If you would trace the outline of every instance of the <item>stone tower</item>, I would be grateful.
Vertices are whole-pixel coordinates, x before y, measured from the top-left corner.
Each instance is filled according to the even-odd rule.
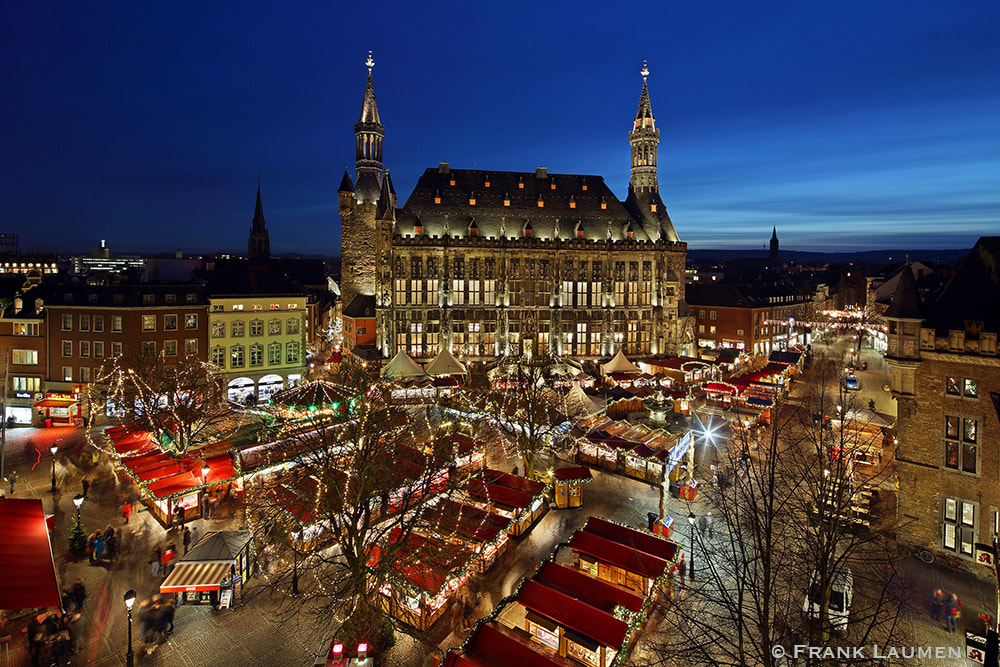
[[[770,262],[774,268],[779,264],[779,241],[776,232],[776,226],[774,226],[770,243]]]
[[[262,204],[260,182],[258,182],[258,186],[255,209],[248,241],[248,259],[252,262],[267,262],[270,258],[270,250],[269,237],[264,218],[262,208]]]
[[[630,213],[641,222],[644,230],[651,240],[680,241],[660,197],[657,176],[657,154],[659,139],[659,131],[655,126],[655,119],[652,112],[647,87],[647,79],[649,72],[645,62],[641,72],[643,83],[637,113],[628,136],[631,149],[631,169],[628,195],[625,204]]]
[[[354,126],[356,138],[356,172],[354,185],[346,173],[338,190],[339,210],[341,221],[341,288],[342,302],[346,308],[357,295],[375,296],[376,287],[375,213],[380,194],[383,170],[382,151],[384,128],[380,121],[375,96],[372,75],[373,60],[370,51],[367,61],[368,77],[359,121]]]

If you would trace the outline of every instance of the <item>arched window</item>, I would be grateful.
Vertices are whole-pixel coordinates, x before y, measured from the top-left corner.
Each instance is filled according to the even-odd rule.
[[[225,349],[221,346],[216,346],[211,349],[210,358],[212,363],[223,368],[225,367]]]
[[[263,366],[263,347],[260,343],[255,343],[250,346],[250,367]]]
[[[249,333],[250,336],[263,336],[263,320],[256,319],[251,321],[250,320]]]
[[[298,363],[300,355],[300,347],[298,341],[289,341],[286,345],[286,363]]]
[[[281,359],[282,347],[280,342],[273,342],[268,345],[268,365],[280,365],[282,361]]]
[[[233,345],[230,349],[230,358],[231,368],[241,368],[245,366],[245,348],[241,345]]]
[[[268,335],[281,335],[281,321],[278,319],[270,319],[268,325]]]
[[[245,322],[241,320],[235,320],[231,322],[231,337],[241,337],[245,335]]]

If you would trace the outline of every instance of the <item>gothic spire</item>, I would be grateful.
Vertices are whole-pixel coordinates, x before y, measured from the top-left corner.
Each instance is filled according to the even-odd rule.
[[[382,179],[381,189],[376,210],[375,219],[378,220],[395,221],[395,209],[388,172],[387,171]]]
[[[643,68],[640,72],[643,78],[643,84],[638,108],[634,124],[634,130],[638,130],[642,127],[647,126],[651,128],[655,128],[655,121],[652,112],[648,94],[647,81],[649,71],[645,60]]]
[[[356,145],[356,170],[355,191],[358,201],[377,202],[383,168],[382,148],[384,136],[384,127],[380,121],[375,96],[371,72],[374,62],[370,51],[365,63],[368,68],[368,76],[359,123],[355,123]]]
[[[380,124],[380,122],[374,90],[372,75],[372,69],[375,63],[372,58],[372,53],[370,50],[366,64],[368,68],[368,75],[361,114],[359,120],[362,123],[369,123]]]
[[[252,220],[248,243],[248,258],[252,261],[267,261],[270,257],[270,252],[269,235],[267,230],[263,212],[260,182],[259,177],[254,216]]]

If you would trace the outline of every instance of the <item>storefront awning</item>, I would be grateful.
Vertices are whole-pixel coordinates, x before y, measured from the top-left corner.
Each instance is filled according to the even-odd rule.
[[[171,593],[219,590],[222,580],[229,575],[232,566],[231,562],[186,563],[180,561],[160,587],[160,593]]]
[[[27,609],[43,607],[60,606],[60,597],[47,526],[40,499],[12,499],[0,499],[0,609]]]
[[[47,398],[35,403],[35,408],[65,408],[77,403],[76,399],[67,399]]]

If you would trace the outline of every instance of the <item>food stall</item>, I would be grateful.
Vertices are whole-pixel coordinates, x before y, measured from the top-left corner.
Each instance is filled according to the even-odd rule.
[[[649,595],[657,578],[663,575],[676,555],[677,544],[641,531],[637,531],[596,517],[590,517],[584,528],[573,535],[569,546],[576,554],[580,569],[595,577],[636,591],[642,595]]]
[[[485,509],[509,519],[517,519],[510,527],[510,536],[519,536],[526,532],[546,510],[547,485],[536,481],[490,469],[485,467],[481,474],[471,478],[466,484],[464,488],[474,504],[478,504]]]
[[[586,467],[570,467],[557,469],[552,472],[552,478],[554,497],[557,508],[574,508],[582,506],[583,502],[582,495],[582,486],[593,479],[590,469]]]
[[[230,608],[236,606],[241,598],[242,589],[251,572],[252,554],[252,534],[247,531],[220,531],[208,533],[181,558],[160,586],[160,594],[177,593],[180,604],[209,604],[218,608]]]

